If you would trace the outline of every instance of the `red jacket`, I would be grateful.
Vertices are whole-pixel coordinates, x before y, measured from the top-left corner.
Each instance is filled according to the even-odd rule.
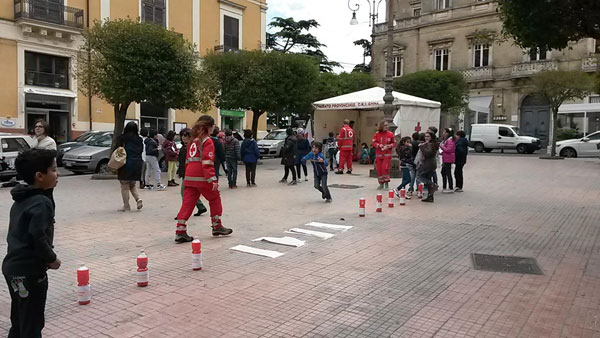
[[[387,157],[392,158],[393,148],[395,148],[396,144],[393,133],[389,131],[385,131],[383,132],[376,132],[373,137],[372,144],[376,150],[376,158]],[[381,149],[380,146],[384,146],[386,145],[392,146],[384,150]]]
[[[214,162],[215,158],[215,148],[212,139],[207,135],[203,140],[195,139],[189,146],[187,150],[186,167],[185,172],[184,185],[191,187],[201,187],[206,185],[206,183],[211,183],[218,180],[215,174]]]
[[[353,149],[353,142],[354,132],[352,128],[348,125],[344,125],[340,130],[338,138],[338,147],[340,151],[352,151]]]

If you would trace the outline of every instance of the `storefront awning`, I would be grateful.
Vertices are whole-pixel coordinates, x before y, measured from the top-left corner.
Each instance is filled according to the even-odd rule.
[[[240,118],[244,118],[245,116],[245,111],[234,110],[230,110],[220,109],[220,115],[222,116]]]
[[[469,97],[469,99],[468,106],[470,110],[478,112],[490,113],[490,107],[493,96],[481,96],[479,97]]]
[[[77,96],[77,94],[71,90],[61,89],[48,88],[34,87],[25,86],[24,91],[25,94],[36,94],[54,96],[74,98],[78,97]]]
[[[559,108],[559,112],[557,112],[561,114],[576,113],[585,113],[600,112],[600,103],[586,103],[582,104],[562,104]]]

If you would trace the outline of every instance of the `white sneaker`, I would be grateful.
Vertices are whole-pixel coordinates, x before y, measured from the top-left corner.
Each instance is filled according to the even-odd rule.
[[[168,188],[164,185],[161,184],[157,186],[156,190],[159,191],[164,191]]]

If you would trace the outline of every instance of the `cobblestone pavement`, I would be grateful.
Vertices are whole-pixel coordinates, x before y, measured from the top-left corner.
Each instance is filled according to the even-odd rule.
[[[258,188],[248,190],[243,183],[243,165],[240,170],[238,190],[227,190],[225,181],[221,183],[225,214],[222,221],[236,231],[228,238],[211,238],[208,216],[193,217],[189,231],[203,242],[204,270],[191,271],[191,246],[173,244],[175,215],[180,203],[179,189],[141,192],[146,206],[142,212],[119,213],[120,197],[117,181],[91,181],[88,176],[62,177],[55,192],[57,204],[56,251],[64,263],[60,270],[49,272],[50,287],[46,311],[45,337],[461,337],[600,337],[600,162],[596,159],[545,161],[530,157],[498,156],[472,156],[465,170],[465,192],[451,195],[437,194],[433,205],[410,200],[405,207],[384,208],[382,215],[375,213],[376,180],[367,177],[368,166],[359,166],[354,175],[330,175],[329,184],[351,184],[363,186],[354,190],[332,188],[333,204],[324,204],[311,181],[288,187],[276,183],[283,171],[278,160],[266,160],[257,173]],[[543,270],[543,276],[474,271],[470,258],[471,252],[535,257]],[[328,240],[295,235],[308,243],[300,249],[250,241],[261,236],[283,236],[286,229],[304,226],[309,220],[354,226]],[[76,269],[82,261],[90,268],[93,293],[92,304],[78,306],[75,291]],[[135,258],[142,247],[150,259],[150,286],[139,289],[135,283]],[[238,244],[284,252],[283,256],[273,259],[228,250]],[[4,285],[0,289],[0,335],[5,335],[9,327],[9,298]],[[9,191],[0,189],[0,238],[5,239],[10,201]],[[367,197],[367,218],[358,218],[358,198]],[[5,253],[6,245],[2,239],[0,253]]]

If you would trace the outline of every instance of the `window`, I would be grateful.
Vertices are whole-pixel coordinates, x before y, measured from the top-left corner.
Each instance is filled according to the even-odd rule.
[[[600,103],[600,96],[590,96],[589,99],[589,103]]]
[[[490,48],[490,44],[477,44],[473,46],[473,67],[485,67],[489,65]]]
[[[514,134],[509,128],[505,127],[499,127],[499,135],[505,137],[514,137]]]
[[[239,50],[239,20],[235,18],[224,15],[224,35],[223,39],[224,45],[224,51],[228,52],[229,51],[235,51]]]
[[[548,55],[547,50],[542,48],[536,48],[538,47],[530,49],[529,53],[529,57],[530,61],[535,61],[546,60]]]
[[[25,61],[26,85],[32,85],[68,89],[69,87],[69,58],[30,52],[25,52]]]
[[[421,8],[413,8],[413,17],[419,17],[421,14]]]
[[[445,9],[446,9],[450,7],[450,0],[435,0],[436,2],[436,7],[438,10]]]
[[[442,71],[450,69],[449,68],[449,49],[436,49],[434,52],[434,69]]]
[[[586,138],[588,138],[590,140],[600,140],[600,132],[595,132],[595,133],[587,135]]]
[[[142,0],[142,21],[148,23],[154,23],[161,26],[166,26],[166,0]]]
[[[403,58],[399,56],[395,56],[393,62],[394,60],[394,77],[401,77],[403,74]]]
[[[21,138],[5,138],[1,140],[1,142],[2,152],[6,153],[11,152],[20,152],[29,149],[29,146],[25,140]]]

